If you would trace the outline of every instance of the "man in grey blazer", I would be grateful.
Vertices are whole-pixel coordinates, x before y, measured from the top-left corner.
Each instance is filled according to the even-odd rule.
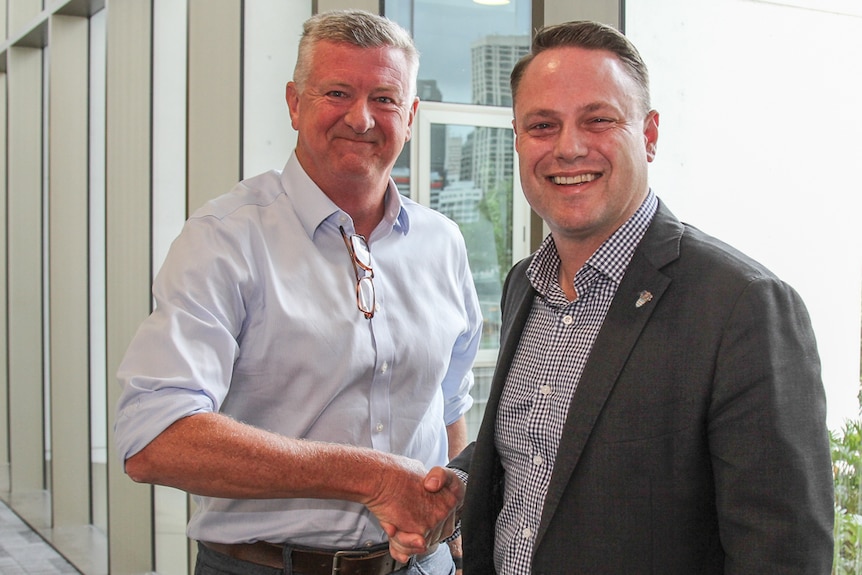
[[[809,318],[798,293],[761,265],[727,245],[679,221],[648,187],[646,166],[655,156],[660,116],[650,107],[647,70],[635,47],[614,29],[588,21],[548,27],[537,34],[531,51],[512,72],[516,141],[525,196],[552,231],[538,251],[511,271],[504,288],[500,357],[478,440],[450,465],[469,477],[462,517],[465,575],[515,573],[692,575],[696,574],[830,574],[832,558],[833,487],[819,359]]]

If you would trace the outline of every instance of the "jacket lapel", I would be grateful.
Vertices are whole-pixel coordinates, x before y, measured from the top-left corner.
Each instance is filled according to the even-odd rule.
[[[511,313],[511,320],[504,323],[501,328],[500,349],[491,394],[488,401],[489,406],[493,403],[495,412],[513,359],[518,346],[523,329],[529,316],[536,293],[526,276],[526,271],[532,260],[532,256],[518,263],[508,276],[503,293],[503,309],[507,311],[507,316]]]
[[[579,460],[599,415],[645,325],[670,283],[670,279],[659,271],[665,265],[678,257],[683,226],[661,202],[654,219],[633,256],[593,347],[570,405],[547,494],[534,550],[538,548]],[[513,330],[519,335],[521,330]]]
[[[496,519],[503,501],[503,473],[495,445],[495,433],[498,407],[509,369],[517,347],[523,327],[529,315],[535,293],[524,272],[532,258],[527,258],[516,265],[507,276],[503,291],[503,308],[505,319],[501,328],[500,351],[482,422],[473,449],[469,472],[470,479],[467,489],[467,497],[462,520],[465,532],[471,533],[470,537],[465,537],[465,557],[471,571],[493,573],[493,554]],[[476,496],[472,495],[477,489],[481,491]]]

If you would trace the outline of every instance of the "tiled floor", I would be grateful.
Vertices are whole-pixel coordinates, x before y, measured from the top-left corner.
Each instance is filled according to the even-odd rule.
[[[0,501],[0,575],[76,575],[80,573],[15,514],[4,502]]]

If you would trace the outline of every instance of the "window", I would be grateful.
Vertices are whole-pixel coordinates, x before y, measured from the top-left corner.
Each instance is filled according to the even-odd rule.
[[[513,0],[506,5],[496,6],[483,5],[466,0],[385,0],[384,13],[410,31],[421,54],[419,85],[433,85],[435,93],[430,100],[454,103],[507,106],[508,78],[514,62],[529,48],[531,0]],[[495,84],[489,91],[485,85],[486,81]],[[496,98],[487,98],[485,94],[497,94]]]
[[[473,389],[474,407],[467,416],[470,438],[474,437],[481,422],[495,364],[499,340],[501,285],[513,263],[529,254],[529,208],[520,190],[514,149],[509,74],[516,61],[529,50],[530,1],[516,0],[504,6],[485,6],[462,0],[416,0],[410,1],[386,1],[386,15],[411,30],[421,55],[418,89],[421,102],[414,126],[414,136],[397,162],[393,175],[401,192],[457,221],[467,244],[469,260],[484,319],[481,347],[474,369],[476,384]]]

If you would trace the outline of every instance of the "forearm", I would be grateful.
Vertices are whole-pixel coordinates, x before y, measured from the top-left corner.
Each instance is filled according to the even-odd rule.
[[[166,485],[204,496],[236,499],[297,498],[338,499],[364,504],[389,534],[399,531],[418,534],[428,541],[438,541],[442,530],[453,523],[453,510],[463,501],[464,487],[458,479],[445,478],[440,488],[430,492],[424,488],[425,469],[420,462],[405,457],[347,445],[321,443],[285,437],[239,423],[221,414],[203,413],[190,416],[175,422],[141,451],[126,460],[126,472],[135,481]],[[428,547],[420,542],[415,552],[424,552]]]
[[[448,456],[450,460],[459,454],[467,446],[467,437],[468,433],[466,420],[465,416],[461,416],[458,420],[447,426],[448,446]]]
[[[339,499],[366,503],[379,488],[379,479],[383,473],[402,466],[406,472],[423,473],[422,467],[417,462],[412,469],[404,466],[410,461],[389,454],[343,445],[312,442],[285,437],[246,425],[219,414],[206,413],[189,416],[174,423],[141,451],[126,461],[126,472],[134,481],[171,486],[198,495],[228,498],[292,498],[297,497]]]

